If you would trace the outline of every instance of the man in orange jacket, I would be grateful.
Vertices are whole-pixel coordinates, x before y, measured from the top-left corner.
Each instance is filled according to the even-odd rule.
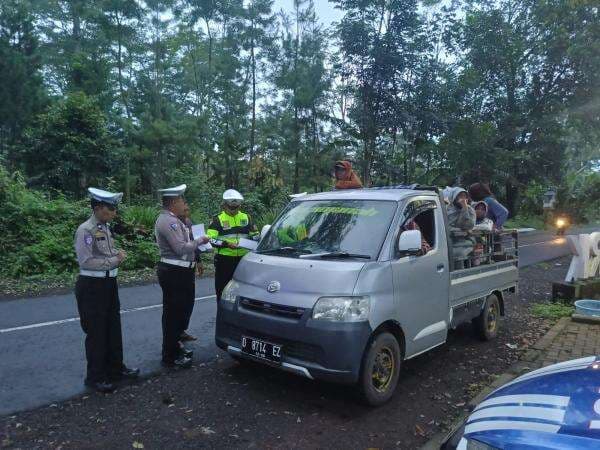
[[[344,160],[336,162],[334,169],[335,183],[335,190],[346,189],[358,189],[363,187],[362,183],[360,179],[352,169],[352,165],[349,161]]]

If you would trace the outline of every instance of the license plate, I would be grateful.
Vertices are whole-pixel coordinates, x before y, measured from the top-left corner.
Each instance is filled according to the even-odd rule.
[[[244,336],[242,339],[242,352],[251,355],[255,357],[273,362],[280,363],[281,361],[281,346],[253,338]]]

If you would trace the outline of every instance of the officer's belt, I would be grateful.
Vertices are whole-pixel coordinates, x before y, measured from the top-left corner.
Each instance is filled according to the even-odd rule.
[[[191,262],[180,260],[165,258],[161,258],[160,261],[166,264],[182,267],[187,268],[193,268],[197,265],[196,264],[195,262]]]
[[[114,268],[114,269],[104,271],[100,271],[88,270],[81,269],[79,273],[80,275],[85,276],[99,278],[113,278],[117,276],[118,272],[118,268]]]

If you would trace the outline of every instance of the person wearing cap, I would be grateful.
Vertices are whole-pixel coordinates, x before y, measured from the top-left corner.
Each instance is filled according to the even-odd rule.
[[[155,234],[160,254],[160,261],[157,268],[157,275],[163,294],[163,304],[162,327],[163,335],[162,362],[166,367],[181,368],[191,367],[192,352],[180,345],[180,338],[187,325],[189,311],[193,308],[193,303],[195,299],[195,282],[196,250],[198,246],[208,242],[208,238],[204,236],[192,240],[189,230],[179,217],[185,214],[185,201],[183,197],[186,188],[185,184],[176,187],[158,190],[161,195],[163,208],[155,223]]]
[[[359,189],[363,187],[361,180],[352,168],[352,163],[346,160],[336,161],[334,168],[334,173],[335,183],[334,188],[335,190],[352,189]]]
[[[259,235],[257,229],[249,215],[240,210],[244,198],[237,190],[229,189],[224,192],[223,197],[222,211],[214,217],[207,231],[211,244],[215,249],[215,288],[217,299],[219,301],[226,285],[233,277],[234,272],[242,258],[247,254],[249,250],[238,247],[240,238],[257,239]]]
[[[116,216],[117,206],[122,197],[122,193],[113,193],[94,188],[88,189],[91,200],[92,213],[89,219],[79,226],[75,234],[75,250],[80,270],[75,287],[75,293],[81,326],[86,335],[85,348],[87,363],[87,374],[85,380],[85,385],[100,392],[112,392],[115,388],[114,382],[124,379],[137,378],[139,369],[129,369],[123,363],[123,354],[119,298],[117,280],[118,267],[126,257],[125,251],[116,249],[112,235],[108,225]]]

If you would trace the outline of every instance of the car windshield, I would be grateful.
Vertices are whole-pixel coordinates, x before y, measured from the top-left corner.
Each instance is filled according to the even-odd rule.
[[[257,252],[292,257],[346,258],[373,259],[377,257],[384,240],[397,207],[396,202],[384,201],[351,200],[335,201],[307,201],[292,202],[257,248]]]

